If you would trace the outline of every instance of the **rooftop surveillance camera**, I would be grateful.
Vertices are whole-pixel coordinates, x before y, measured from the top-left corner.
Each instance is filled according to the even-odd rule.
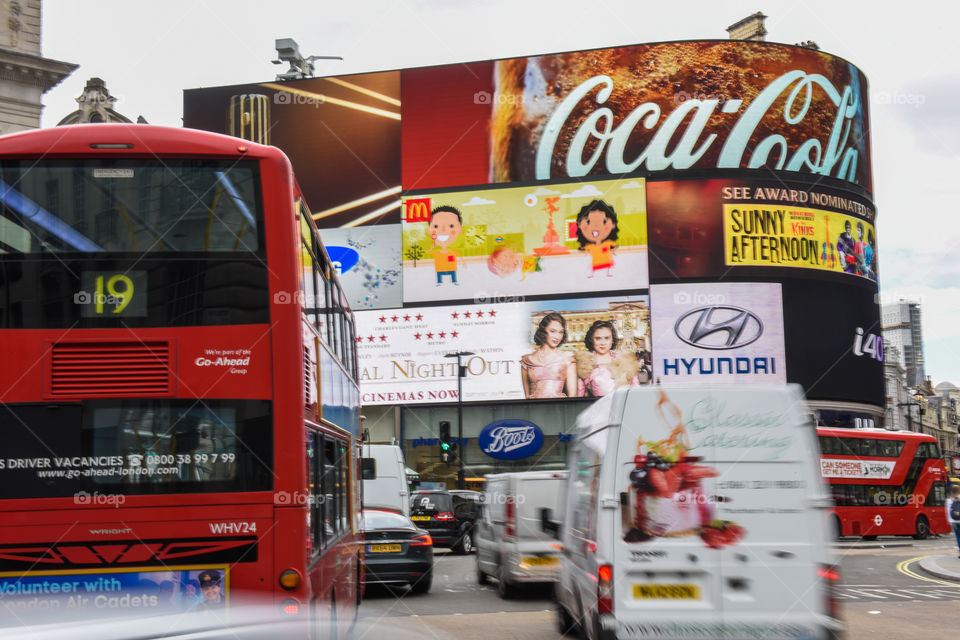
[[[279,59],[271,61],[275,64],[289,63],[289,67],[286,73],[278,74],[276,80],[281,81],[301,79],[307,77],[312,77],[314,73],[314,61],[320,59],[335,59],[342,60],[341,56],[309,56],[305,58],[300,52],[297,42],[290,38],[275,39],[275,46]]]

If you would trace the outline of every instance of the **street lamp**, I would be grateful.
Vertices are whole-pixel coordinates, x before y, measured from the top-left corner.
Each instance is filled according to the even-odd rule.
[[[912,413],[910,407],[913,406],[918,406],[918,414],[920,422],[920,431],[922,431],[922,417],[924,414],[924,408],[920,400],[923,396],[919,393],[914,395],[915,400],[906,402],[897,403],[897,407],[908,406],[907,413],[908,430],[913,431],[912,426]]]
[[[465,489],[465,481],[463,455],[463,449],[462,396],[462,378],[466,376],[466,366],[461,363],[461,357],[467,357],[475,355],[473,352],[465,351],[457,351],[457,352],[445,354],[444,357],[457,359],[457,388],[458,392],[457,399],[458,439],[459,446],[457,451],[458,463],[458,489],[462,490]]]

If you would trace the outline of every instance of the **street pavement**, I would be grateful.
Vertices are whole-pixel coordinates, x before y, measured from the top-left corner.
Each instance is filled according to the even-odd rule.
[[[833,545],[841,570],[842,582],[837,594],[847,629],[846,640],[901,640],[905,638],[955,638],[960,618],[960,562],[953,537],[942,536],[928,540],[889,537],[870,541],[847,539]],[[556,640],[560,638],[555,625],[554,606],[549,589],[533,589],[508,600],[499,599],[494,582],[483,586],[477,583],[474,557],[457,555],[437,549],[433,588],[429,594],[413,594],[407,589],[370,588],[360,610],[360,620],[354,637],[358,640],[374,640],[388,636],[397,640],[485,640],[490,637],[505,640]]]

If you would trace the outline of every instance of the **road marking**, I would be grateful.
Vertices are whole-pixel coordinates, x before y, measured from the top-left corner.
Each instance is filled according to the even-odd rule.
[[[841,586],[836,594],[837,599],[860,601],[861,600],[874,601],[892,599],[903,599],[918,602],[923,601],[923,598],[937,600],[960,600],[960,590],[932,586],[928,587],[922,586],[911,589],[903,588],[888,588],[877,586],[865,586],[858,588],[853,588],[846,586]]]
[[[896,565],[897,571],[908,576],[919,580],[942,585],[956,587],[960,585],[954,582],[950,582],[931,578],[919,575],[908,568],[913,563],[924,559],[931,556],[920,556],[908,560],[904,560]]]
[[[934,599],[940,599],[941,595],[931,595],[930,593],[918,592],[906,589],[902,589],[901,592],[916,595]]]

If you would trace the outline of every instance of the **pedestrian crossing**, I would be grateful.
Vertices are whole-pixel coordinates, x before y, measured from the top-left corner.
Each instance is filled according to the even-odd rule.
[[[835,596],[842,601],[901,601],[905,600],[916,601],[949,600],[960,600],[960,585],[954,587],[932,586],[889,587],[878,585],[843,585],[835,592]]]

